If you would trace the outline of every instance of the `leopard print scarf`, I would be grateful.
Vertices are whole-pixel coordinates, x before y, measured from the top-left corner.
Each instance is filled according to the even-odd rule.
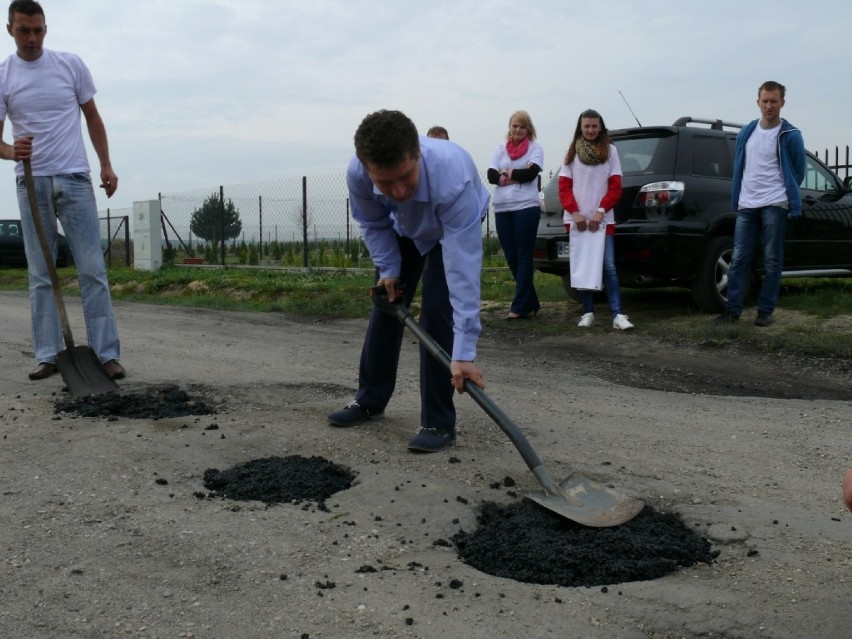
[[[575,144],[575,151],[577,156],[582,163],[588,165],[597,165],[603,163],[606,158],[600,159],[597,155],[595,147],[587,140],[583,137],[580,137]]]

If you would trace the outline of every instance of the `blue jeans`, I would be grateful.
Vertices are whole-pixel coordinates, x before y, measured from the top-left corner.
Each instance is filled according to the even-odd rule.
[[[439,242],[427,255],[421,255],[411,239],[397,236],[402,259],[399,281],[405,288],[402,303],[410,307],[421,278],[423,284],[420,319],[421,326],[447,353],[451,353],[454,339],[453,315],[443,262],[442,246]],[[361,405],[372,410],[383,410],[390,400],[394,391],[404,327],[399,320],[374,306],[371,313],[359,364],[359,388],[354,399]],[[455,429],[456,413],[453,400],[454,388],[449,382],[449,371],[420,344],[420,362],[421,426],[442,429]]]
[[[495,225],[503,252],[515,282],[515,292],[510,311],[520,315],[538,312],[540,305],[534,285],[533,251],[540,215],[540,206],[513,211],[503,211],[495,213]]]
[[[57,216],[61,223],[75,262],[79,280],[81,297],[89,344],[102,362],[120,358],[119,341],[102,251],[96,201],[89,172],[34,178],[37,203],[49,248],[55,262],[57,250]],[[57,354],[66,348],[48,270],[34,225],[24,178],[17,177],[17,193],[27,259],[34,348],[36,362],[55,362]]]
[[[615,250],[614,235],[606,235],[604,242],[603,278],[604,286],[613,319],[617,315],[622,313],[620,290],[615,263]],[[594,291],[586,290],[579,290],[580,298],[583,308],[584,313],[590,313],[594,312]]]
[[[770,206],[753,209],[740,209],[737,213],[732,261],[728,276],[727,301],[727,310],[731,315],[739,317],[743,310],[743,297],[750,274],[758,233],[761,241],[763,252],[764,280],[758,298],[758,312],[772,314],[775,308],[779,294],[781,275],[783,265],[787,215],[787,209]]]

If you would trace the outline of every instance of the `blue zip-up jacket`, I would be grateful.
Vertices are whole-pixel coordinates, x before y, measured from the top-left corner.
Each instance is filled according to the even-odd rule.
[[[802,136],[800,130],[782,118],[781,130],[779,134],[777,151],[782,175],[786,190],[790,217],[800,217],[802,208],[799,186],[805,177],[806,163],[806,155]],[[745,163],[746,142],[760,121],[756,119],[743,128],[737,136],[732,185],[732,210],[737,210]]]

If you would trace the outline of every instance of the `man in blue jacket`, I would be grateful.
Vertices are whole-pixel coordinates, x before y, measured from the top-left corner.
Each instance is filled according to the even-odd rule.
[[[761,112],[761,119],[753,121],[741,130],[737,138],[732,187],[732,206],[737,212],[732,261],[728,277],[727,302],[725,312],[716,319],[722,323],[738,321],[743,309],[742,299],[750,272],[756,239],[759,232],[763,250],[764,280],[758,299],[758,310],[754,325],[763,327],[771,325],[780,289],[780,281],[783,264],[787,217],[800,217],[802,207],[799,185],[805,177],[806,157],[802,136],[799,130],[781,117],[780,112],[785,103],[785,86],[773,81],[767,81],[759,87],[757,104]]]
[[[452,142],[419,136],[413,122],[401,112],[382,110],[365,117],[354,137],[356,154],[348,166],[347,179],[353,218],[360,224],[367,247],[376,268],[376,283],[386,289],[390,302],[398,296],[397,285],[402,285],[402,304],[410,305],[422,275],[421,325],[451,357],[451,373],[420,345],[421,426],[407,447],[414,452],[437,452],[454,444],[456,415],[453,403],[453,391],[463,392],[465,378],[482,387],[482,376],[474,361],[481,327],[479,318],[482,247],[481,225],[490,197],[468,152]],[[344,428],[382,417],[394,389],[404,327],[398,320],[374,307],[369,321],[359,368],[359,387],[354,400],[344,408],[329,415],[330,424]]]

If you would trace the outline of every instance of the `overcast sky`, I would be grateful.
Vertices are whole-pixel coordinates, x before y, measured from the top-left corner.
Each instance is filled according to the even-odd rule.
[[[636,125],[620,90],[643,125],[668,124],[685,115],[744,123],[758,116],[756,89],[767,78],[787,85],[787,104],[781,114],[802,130],[808,150],[852,144],[852,86],[850,82],[852,3],[845,0],[598,0],[590,3],[567,0],[397,0],[43,0],[48,26],[45,47],[78,53],[90,67],[99,91],[95,99],[107,126],[114,168],[119,176],[118,193],[109,201],[99,192],[99,208],[121,208],[166,193],[344,171],[352,152],[352,135],[364,115],[383,107],[408,113],[423,134],[433,124],[446,126],[452,139],[468,149],[479,166],[486,169],[494,147],[504,138],[510,114],[520,108],[530,113],[545,151],[546,171],[557,168],[582,109],[597,108],[611,129]],[[18,217],[12,162],[3,162],[0,178],[1,217]],[[6,53],[14,53],[14,40],[6,35]],[[98,174],[97,160],[90,148],[93,176]]]

